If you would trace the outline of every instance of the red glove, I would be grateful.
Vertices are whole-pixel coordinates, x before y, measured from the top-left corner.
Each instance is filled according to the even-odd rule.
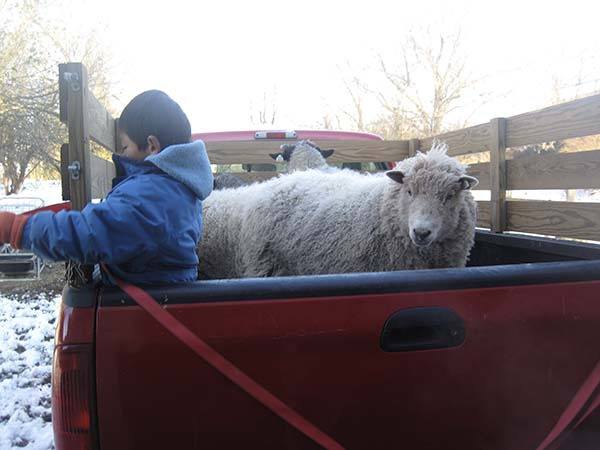
[[[28,214],[17,215],[9,212],[0,212],[0,245],[2,244],[9,243],[13,248],[18,249],[20,248],[21,240],[24,227],[29,217]]]

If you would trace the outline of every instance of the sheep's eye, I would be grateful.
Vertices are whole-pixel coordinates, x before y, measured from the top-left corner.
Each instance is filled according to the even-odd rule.
[[[412,191],[409,189],[407,192],[409,196],[412,196]]]

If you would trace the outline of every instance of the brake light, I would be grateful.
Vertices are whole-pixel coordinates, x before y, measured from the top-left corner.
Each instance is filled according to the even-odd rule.
[[[94,389],[91,345],[65,345],[55,347],[53,364],[52,381],[52,415],[56,450],[96,450],[96,440],[93,422]]]
[[[298,134],[294,131],[256,131],[255,134],[255,139],[296,139]]]

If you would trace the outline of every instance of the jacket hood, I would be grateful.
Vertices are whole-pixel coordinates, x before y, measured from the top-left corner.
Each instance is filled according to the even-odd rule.
[[[115,164],[117,176],[113,181],[113,187],[126,177],[143,173],[164,172],[190,189],[203,201],[213,190],[213,175],[203,141],[196,141],[191,143],[174,145],[167,147],[157,154],[150,156],[143,160],[134,160],[115,153],[112,158]]]
[[[203,142],[199,140],[191,143],[174,145],[167,147],[157,154],[148,157],[145,161],[151,163],[192,190],[202,201],[212,192],[213,186],[213,177],[209,159]]]

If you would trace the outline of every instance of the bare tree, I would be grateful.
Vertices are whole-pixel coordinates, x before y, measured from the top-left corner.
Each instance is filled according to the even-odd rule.
[[[317,127],[327,130],[342,129],[343,127],[339,115],[327,113],[323,115],[322,120],[317,123]]]
[[[350,121],[352,128],[358,131],[365,131],[367,125],[365,115],[365,95],[369,93],[369,91],[364,81],[363,81],[355,74],[353,74],[349,77],[344,77],[343,80],[345,91],[350,100],[350,105],[351,109],[341,109],[342,114]],[[350,70],[350,74],[352,71],[349,62],[347,66]]]
[[[411,33],[404,38],[398,46],[398,51],[394,57],[378,55],[377,64],[383,79],[376,83],[375,79],[367,80],[353,72],[349,64],[345,71],[351,74],[344,76],[343,83],[348,99],[349,108],[338,108],[354,129],[373,132],[389,139],[396,139],[435,135],[445,131],[449,127],[452,113],[458,109],[477,84],[467,73],[467,61],[461,49],[461,36],[459,32],[448,34],[435,34],[426,30]],[[365,111],[366,99],[376,98],[379,105],[379,113],[369,119]],[[465,109],[465,117],[482,105],[481,104]]]
[[[276,101],[277,97],[276,91],[274,88],[270,95],[264,90],[258,109],[255,110],[253,102],[250,103],[250,122],[256,126],[272,126],[276,123],[277,113],[277,105]]]
[[[59,146],[65,139],[65,130],[58,119],[58,85],[56,77],[58,63],[67,60],[81,60],[88,65],[94,94],[104,101],[108,100],[110,89],[106,67],[108,58],[91,31],[88,37],[80,39],[71,39],[65,28],[58,25],[40,22],[38,18],[43,16],[44,1],[6,2],[0,3],[0,8],[11,8],[13,22],[3,22],[0,26],[0,162],[5,194],[19,193],[26,178],[35,169],[41,166],[59,171]],[[78,47],[61,47],[62,42],[81,42]]]
[[[394,119],[401,118],[401,122],[409,121],[403,130],[422,136],[436,135],[443,131],[449,114],[460,106],[460,101],[473,82],[466,72],[466,59],[462,54],[460,48],[461,36],[459,32],[449,35],[433,35],[429,32],[417,34],[411,33],[400,46],[399,59],[395,64],[391,64],[380,55],[379,66],[391,88],[391,95],[379,91],[378,96],[382,106]]]

